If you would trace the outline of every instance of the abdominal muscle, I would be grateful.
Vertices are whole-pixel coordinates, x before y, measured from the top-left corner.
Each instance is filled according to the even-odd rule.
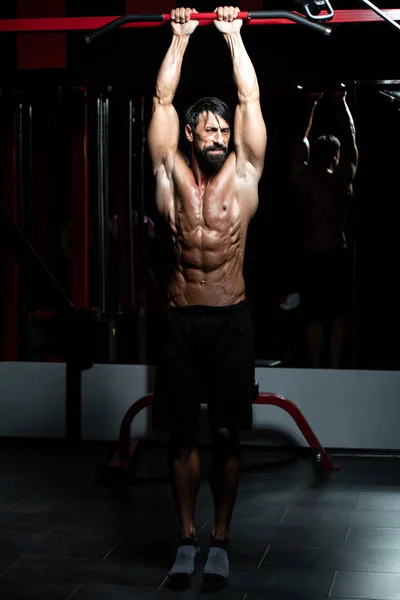
[[[244,241],[240,234],[240,223],[230,228],[229,232],[215,231],[199,227],[191,232],[173,231],[173,237],[175,252],[175,268],[169,286],[169,306],[203,305],[212,306],[230,306],[245,299],[245,286],[243,276],[243,251]]]

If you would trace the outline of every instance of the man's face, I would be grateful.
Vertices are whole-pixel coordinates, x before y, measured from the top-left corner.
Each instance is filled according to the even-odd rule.
[[[202,171],[208,174],[216,174],[219,170],[226,160],[230,136],[230,128],[228,123],[221,117],[210,112],[201,114],[196,130],[193,133],[190,126],[186,125],[186,134],[187,138],[193,145],[193,150],[200,167]]]
[[[338,166],[340,159],[340,149],[334,153],[333,160],[333,165],[334,169]]]
[[[332,152],[328,154],[324,154],[317,156],[315,164],[319,169],[335,171],[340,161],[340,149]]]

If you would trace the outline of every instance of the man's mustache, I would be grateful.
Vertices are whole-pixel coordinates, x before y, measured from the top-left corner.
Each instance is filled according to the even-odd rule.
[[[222,150],[225,154],[226,152],[226,147],[222,146],[215,145],[206,149],[207,152],[218,150]]]

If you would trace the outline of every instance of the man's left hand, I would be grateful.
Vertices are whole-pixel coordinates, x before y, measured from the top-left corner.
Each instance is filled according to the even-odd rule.
[[[343,90],[337,90],[330,93],[330,97],[334,102],[338,102],[345,101],[347,96],[347,91]]]
[[[217,29],[223,33],[235,33],[239,32],[243,24],[243,20],[236,18],[240,10],[238,7],[228,6],[216,8],[214,12],[218,13],[217,14],[217,18],[214,22]]]

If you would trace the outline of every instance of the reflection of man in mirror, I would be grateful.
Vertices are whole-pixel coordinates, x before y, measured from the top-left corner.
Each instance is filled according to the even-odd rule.
[[[301,303],[307,321],[306,338],[311,367],[322,368],[322,352],[329,338],[330,368],[340,368],[346,332],[346,321],[352,310],[352,292],[353,266],[352,252],[348,249],[344,231],[348,204],[353,192],[352,184],[356,173],[358,158],[354,122],[346,100],[346,91],[332,93],[330,99],[339,116],[342,131],[341,140],[332,135],[321,135],[310,144],[308,138],[312,125],[315,110],[322,94],[311,96],[304,137],[296,149],[292,177],[296,185],[301,218],[302,238],[304,252],[302,269],[301,294]]]

